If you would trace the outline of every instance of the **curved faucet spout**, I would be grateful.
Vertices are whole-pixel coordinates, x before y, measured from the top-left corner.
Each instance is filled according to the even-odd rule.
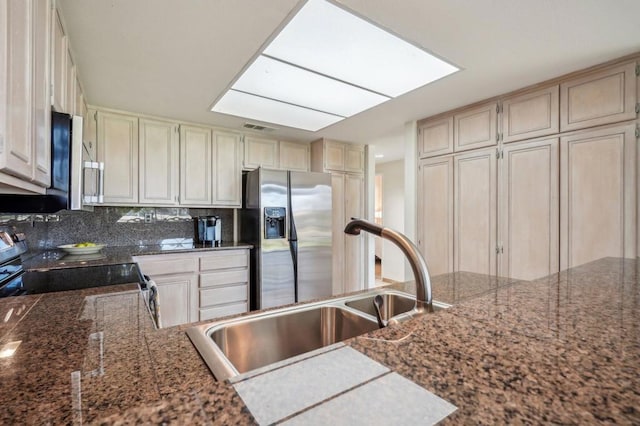
[[[402,250],[411,266],[416,282],[416,306],[414,310],[418,313],[429,312],[433,312],[431,282],[426,262],[415,245],[403,234],[388,228],[382,227],[374,223],[360,219],[354,219],[346,225],[344,232],[351,235],[359,235],[362,230],[388,240],[392,242]]]

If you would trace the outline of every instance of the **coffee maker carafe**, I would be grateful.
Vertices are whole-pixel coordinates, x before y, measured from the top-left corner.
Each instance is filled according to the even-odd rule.
[[[221,220],[219,216],[201,216],[194,219],[194,232],[197,244],[216,246],[219,246],[221,242]]]

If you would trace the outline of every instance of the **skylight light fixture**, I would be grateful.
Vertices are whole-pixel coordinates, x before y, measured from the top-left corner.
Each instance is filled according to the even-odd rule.
[[[214,105],[212,111],[313,131],[323,128],[457,71],[458,68],[325,0],[309,0],[264,50]]]

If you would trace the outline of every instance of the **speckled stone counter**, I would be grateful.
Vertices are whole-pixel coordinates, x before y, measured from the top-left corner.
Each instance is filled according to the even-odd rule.
[[[58,249],[41,251],[28,253],[23,256],[23,266],[25,270],[39,270],[65,268],[131,263],[133,256],[161,254],[176,253],[201,252],[234,249],[251,249],[253,245],[241,242],[224,242],[215,247],[189,242],[184,244],[158,244],[135,246],[108,246],[102,249],[99,253],[86,255],[72,255]]]
[[[465,272],[434,277],[434,298],[455,305],[450,308],[347,341],[348,345],[458,407],[444,424],[557,424],[640,423],[640,264],[635,260],[607,258],[532,282],[515,282]],[[229,382],[216,382],[184,333],[185,326],[155,331],[139,294],[129,287],[114,288],[0,299],[0,317],[9,319],[0,324],[0,344],[16,340],[23,340],[14,357],[1,360],[0,423],[32,423],[161,424],[253,424],[255,420]]]

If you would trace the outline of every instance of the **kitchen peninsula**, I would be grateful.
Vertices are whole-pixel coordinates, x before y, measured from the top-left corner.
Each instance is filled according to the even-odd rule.
[[[567,424],[640,423],[640,373],[640,262],[632,259],[606,258],[531,282],[516,281],[462,272],[433,277],[434,298],[454,307],[347,341],[347,345],[458,407],[443,424],[560,423]],[[110,424],[115,423],[254,424],[255,418],[229,382],[216,382],[184,333],[186,326],[155,330],[143,300],[134,284],[111,287],[1,299],[0,347],[11,341],[22,341],[13,357],[0,359],[0,375],[2,382],[0,423],[81,423]],[[334,423],[350,421],[344,417],[318,420]]]

